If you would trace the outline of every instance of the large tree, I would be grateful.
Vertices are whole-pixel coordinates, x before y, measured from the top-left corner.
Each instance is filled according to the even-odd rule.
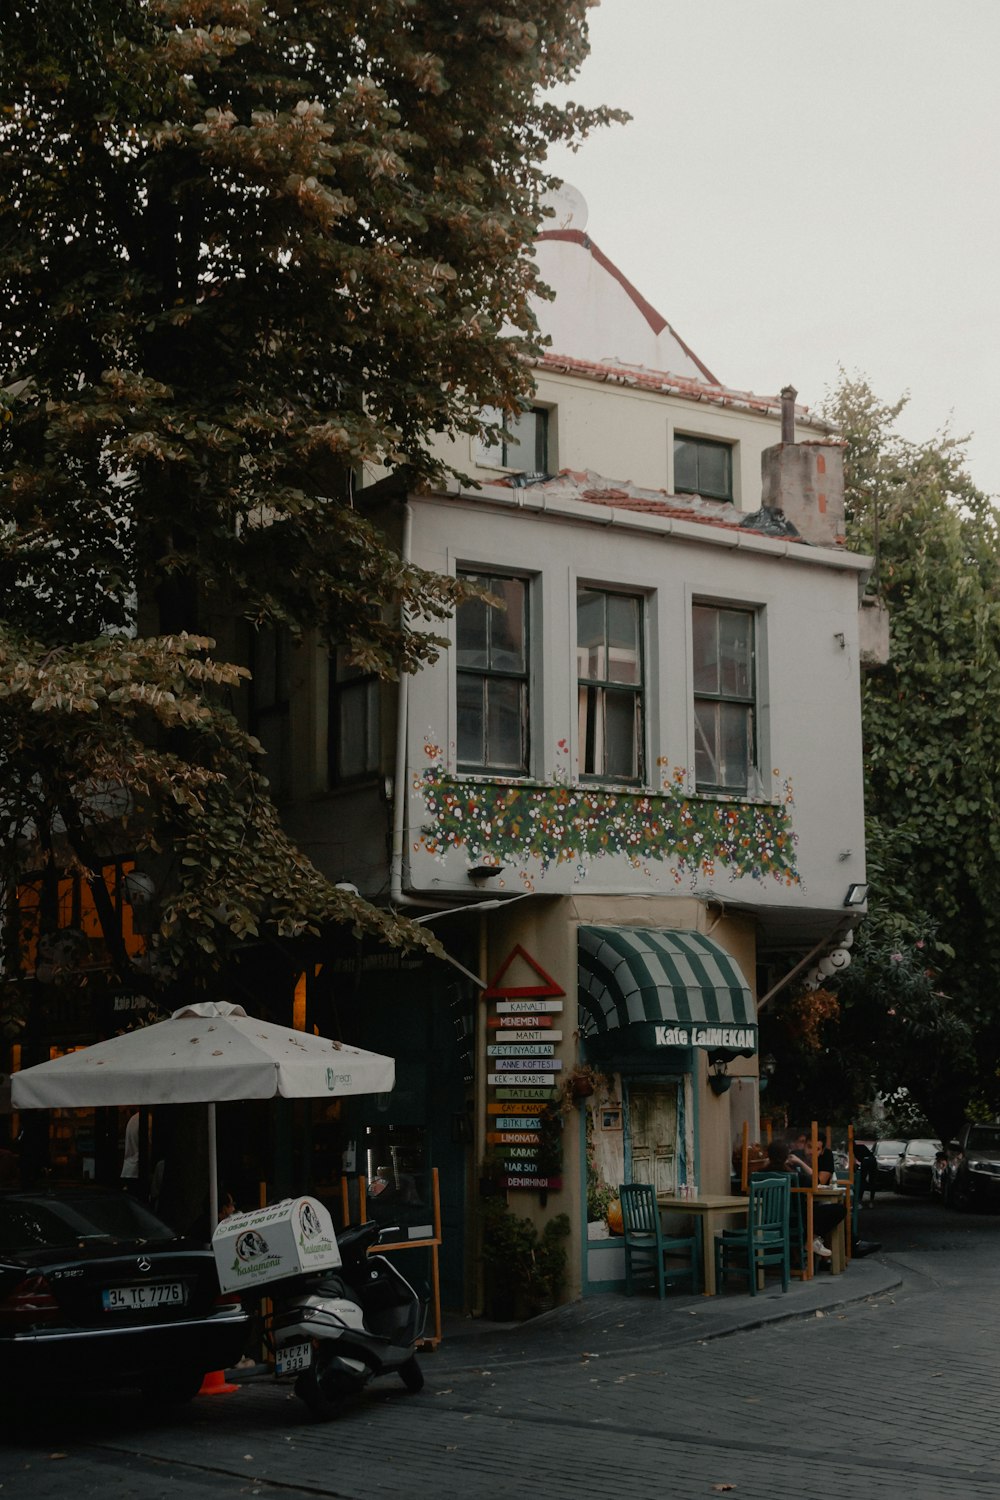
[[[282,837],[254,749],[228,709],[238,672],[213,661],[199,628],[225,614],[347,647],[355,663],[386,675],[417,669],[440,648],[432,627],[454,607],[456,583],[409,566],[355,506],[354,479],[362,465],[379,464],[403,486],[442,478],[428,438],[480,431],[483,407],[515,412],[531,390],[526,358],[538,345],[529,301],[540,289],[529,245],[541,219],[547,146],[582,134],[606,114],[545,103],[544,90],[571,77],[587,53],[586,0],[147,0],[9,0],[0,32],[0,310],[4,372],[0,378],[0,778],[4,791],[0,878],[10,892],[27,866],[81,871],[103,906],[101,864],[124,835],[95,809],[117,785],[126,842],[141,839],[175,850],[159,942],[174,973],[213,970],[247,934],[293,935],[341,917],[397,939],[419,935],[325,883]],[[140,982],[120,949],[111,959],[119,978]],[[18,957],[8,950],[4,964],[9,1002]]]
[[[846,438],[846,490],[849,544],[876,559],[870,588],[888,609],[892,645],[889,663],[864,671],[862,684],[867,836],[871,896],[865,928],[831,1014],[821,1023],[819,1048],[801,1060],[839,1082],[845,1110],[878,1089],[886,1093],[905,1086],[939,1131],[953,1131],[970,1102],[1000,1108],[1000,1004],[996,977],[1000,969],[1000,669],[1000,519],[991,499],[976,488],[965,467],[963,443],[945,434],[919,444],[903,438],[897,424],[906,402],[883,403],[863,379],[843,379],[826,410]],[[809,996],[786,1000],[785,1011],[810,1010]]]

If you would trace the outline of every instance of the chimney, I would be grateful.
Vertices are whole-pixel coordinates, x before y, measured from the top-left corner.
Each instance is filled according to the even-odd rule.
[[[790,385],[781,390],[781,442],[762,452],[762,504],[764,508],[783,515],[805,541],[821,546],[843,545],[845,538],[845,517],[842,443],[837,441],[796,443],[794,439],[796,390]]]
[[[781,404],[781,444],[793,444],[795,439],[794,431],[795,403],[798,394],[793,386],[789,385],[782,389],[780,394]]]

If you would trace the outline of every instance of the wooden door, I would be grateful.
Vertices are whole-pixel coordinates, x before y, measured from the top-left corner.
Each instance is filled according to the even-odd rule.
[[[677,1087],[673,1084],[643,1084],[629,1086],[629,1114],[631,1169],[631,1182],[652,1184],[657,1192],[673,1193],[677,1185],[676,1165],[678,1112]]]

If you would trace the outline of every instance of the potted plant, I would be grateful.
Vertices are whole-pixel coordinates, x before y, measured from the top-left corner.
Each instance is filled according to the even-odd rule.
[[[536,1239],[531,1251],[531,1267],[526,1281],[525,1292],[529,1316],[534,1316],[555,1306],[565,1280],[567,1261],[566,1241],[570,1232],[570,1221],[567,1213],[561,1213],[547,1220]]]
[[[496,1321],[511,1321],[533,1316],[555,1304],[565,1279],[567,1260],[565,1241],[570,1231],[569,1217],[564,1213],[548,1219],[540,1232],[531,1220],[518,1216],[498,1197],[486,1201],[483,1207],[483,1261],[486,1269],[487,1299],[490,1314]]]
[[[576,1106],[581,1104],[600,1090],[608,1090],[608,1080],[605,1074],[589,1063],[580,1063],[563,1076],[560,1086],[558,1107],[561,1114],[567,1114]]]

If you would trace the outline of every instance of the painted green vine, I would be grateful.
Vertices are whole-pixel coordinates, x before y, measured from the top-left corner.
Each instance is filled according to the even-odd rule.
[[[465,848],[473,859],[506,864],[537,860],[543,873],[554,866],[575,862],[578,880],[587,875],[587,862],[609,856],[625,857],[638,870],[653,864],[668,864],[678,885],[687,876],[713,877],[722,866],[732,880],[743,877],[797,885],[799,878],[795,861],[796,836],[791,828],[792,790],[786,780],[779,803],[751,803],[689,797],[682,789],[686,773],[676,768],[659,793],[574,785],[556,779],[551,783],[499,783],[459,778],[446,771],[439,746],[429,743],[424,748],[430,762],[415,782],[425,801],[430,820],[421,830],[420,844],[442,858],[451,849]]]

